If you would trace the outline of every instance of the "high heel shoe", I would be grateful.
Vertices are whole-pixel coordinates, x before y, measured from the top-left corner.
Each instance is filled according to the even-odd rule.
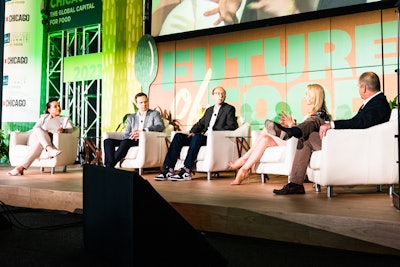
[[[62,153],[63,152],[57,149],[53,149],[49,151],[48,152],[49,158],[53,158],[56,157]]]
[[[21,175],[22,177],[23,173],[23,170],[20,171],[16,168],[14,168],[14,169],[8,172],[7,174],[10,176],[16,176]]]
[[[242,184],[243,181],[248,178],[248,179],[250,178],[250,174],[251,170],[250,169],[246,169],[240,168],[236,175],[235,180],[230,183],[232,185],[238,185]]]
[[[229,161],[228,164],[228,169],[232,170],[236,170],[242,167],[246,161],[246,159],[242,158],[240,158],[235,161]]]

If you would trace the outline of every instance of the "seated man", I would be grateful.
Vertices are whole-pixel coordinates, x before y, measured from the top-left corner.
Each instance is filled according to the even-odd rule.
[[[235,114],[235,107],[224,102],[226,97],[226,92],[224,88],[220,87],[217,87],[212,90],[212,94],[215,105],[207,108],[203,116],[191,129],[189,133],[177,133],[174,137],[165,158],[161,174],[155,177],[155,180],[160,181],[166,180],[179,181],[191,180],[191,174],[201,146],[207,145],[207,133],[208,129],[212,129],[213,131],[234,130],[238,128],[238,124]],[[179,173],[175,175],[174,168],[183,146],[190,146],[184,162],[184,167],[180,169]]]
[[[149,103],[147,95],[143,92],[136,94],[135,99],[136,105],[138,108],[137,112],[128,116],[126,124],[126,129],[123,140],[112,139],[110,138],[104,140],[104,147],[103,147],[105,155],[104,166],[114,168],[116,163],[122,160],[126,155],[131,146],[138,146],[139,142],[139,133],[143,131],[151,131],[162,132],[164,129],[163,121],[159,112],[155,110],[149,109]]]
[[[326,134],[329,129],[365,129],[388,121],[390,117],[391,111],[388,101],[380,88],[380,81],[378,76],[373,72],[365,72],[359,77],[358,84],[358,89],[360,96],[364,102],[357,114],[353,118],[346,120],[339,120],[331,121],[326,123],[321,120],[310,123],[301,128],[280,128],[288,133],[289,136],[304,137],[304,142],[297,148],[290,176],[290,182],[281,189],[274,189],[273,192],[278,195],[299,194],[305,194],[303,183],[310,160],[312,152],[317,150],[321,150],[322,143],[322,139]]]

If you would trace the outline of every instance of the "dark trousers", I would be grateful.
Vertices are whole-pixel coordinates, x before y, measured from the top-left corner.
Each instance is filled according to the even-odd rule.
[[[319,135],[319,132],[312,132],[308,137],[308,139],[304,141],[301,149],[297,149],[295,155],[292,168],[290,175],[290,181],[294,183],[302,185],[304,181],[304,178],[306,174],[307,168],[309,164],[311,156],[313,151],[321,150],[322,142]]]
[[[138,146],[139,141],[137,140],[126,139],[122,140],[112,139],[109,138],[104,140],[103,148],[105,155],[104,165],[108,167],[114,167],[116,164],[118,162],[125,157],[129,149],[133,146]],[[119,149],[115,150],[117,146],[118,148]]]
[[[184,162],[184,166],[192,171],[200,149],[200,147],[206,145],[207,137],[201,134],[196,134],[192,137],[189,137],[185,134],[181,133],[177,133],[174,137],[171,143],[164,162],[164,168],[174,168],[175,165],[179,157],[181,150],[183,146],[189,146],[188,152]]]

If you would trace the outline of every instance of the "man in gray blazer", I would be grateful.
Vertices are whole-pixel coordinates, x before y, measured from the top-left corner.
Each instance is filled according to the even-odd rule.
[[[138,107],[138,111],[128,116],[126,123],[126,129],[123,140],[112,139],[110,138],[104,140],[104,147],[103,147],[105,155],[104,165],[107,167],[115,167],[116,163],[122,160],[126,155],[130,147],[139,145],[139,134],[143,131],[151,131],[162,132],[164,129],[163,121],[159,112],[155,110],[149,109],[149,103],[147,95],[143,92],[136,94],[135,98],[136,106]],[[116,150],[115,150],[117,146],[119,148]]]
[[[160,181],[166,180],[181,181],[191,180],[191,174],[201,146],[206,145],[207,139],[207,133],[210,128],[214,131],[230,130],[234,130],[238,128],[238,125],[235,113],[235,107],[224,102],[226,97],[226,92],[224,88],[220,87],[217,87],[212,90],[212,94],[215,105],[208,108],[203,116],[191,129],[188,133],[177,133],[174,137],[165,158],[161,174],[155,177],[155,180]],[[174,174],[174,168],[183,146],[190,146],[184,162],[184,167],[180,169],[178,174]]]

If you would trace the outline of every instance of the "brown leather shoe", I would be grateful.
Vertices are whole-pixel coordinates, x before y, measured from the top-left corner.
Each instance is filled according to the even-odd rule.
[[[274,189],[273,192],[274,193],[278,195],[298,194],[305,194],[304,186],[302,185],[296,185],[292,183],[293,184],[288,183],[290,184],[286,184],[282,189]]]

